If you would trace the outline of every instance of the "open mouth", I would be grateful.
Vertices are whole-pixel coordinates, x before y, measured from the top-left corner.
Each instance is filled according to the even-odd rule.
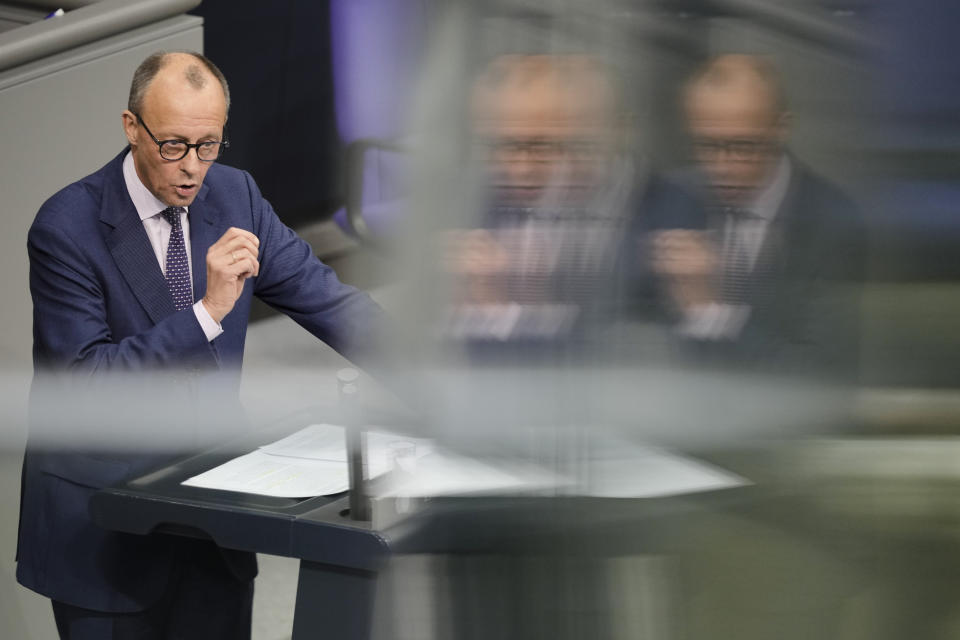
[[[195,194],[197,189],[197,184],[182,184],[180,185],[175,185],[175,189],[178,194],[182,197],[186,197],[191,196]]]

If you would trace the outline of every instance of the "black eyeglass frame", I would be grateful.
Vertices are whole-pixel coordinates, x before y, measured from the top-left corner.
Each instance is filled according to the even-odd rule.
[[[177,139],[160,140],[152,133],[139,114],[133,113],[139,123],[158,146],[158,151],[163,159],[170,161],[177,161],[186,157],[191,149],[195,149],[198,159],[202,162],[210,163],[216,161],[222,154],[224,149],[229,148],[229,141],[225,140],[217,141],[209,141],[194,143],[189,143],[183,140]],[[163,151],[164,145],[177,144],[185,145],[184,153],[176,157],[167,157]],[[201,147],[210,145],[218,145],[217,153],[212,159],[205,159],[201,157],[199,152]]]
[[[764,157],[773,153],[781,146],[772,140],[758,139],[746,139],[718,140],[703,138],[698,138],[691,142],[694,153],[701,156],[710,156],[714,157],[722,155],[744,162],[754,162],[761,161]]]

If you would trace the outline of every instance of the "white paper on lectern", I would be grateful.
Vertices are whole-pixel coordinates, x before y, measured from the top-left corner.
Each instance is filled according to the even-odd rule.
[[[431,441],[383,431],[366,432],[367,450],[365,472],[367,478],[377,477],[397,467],[404,471],[381,495],[420,497],[554,491],[558,494],[616,498],[653,498],[724,489],[751,484],[746,479],[697,459],[662,449],[609,437],[594,437],[585,451],[573,452],[573,457],[582,456],[574,466],[584,471],[583,477],[566,477],[549,469],[518,460],[479,460],[439,449]],[[187,480],[184,485],[280,497],[298,498],[341,493],[349,488],[344,429],[336,425],[316,424]]]
[[[457,496],[492,494],[511,494],[547,491],[550,495],[579,496],[606,498],[658,498],[728,489],[752,484],[747,479],[694,458],[670,452],[660,448],[625,444],[621,449],[593,455],[582,461],[581,469],[586,473],[580,479],[554,473],[542,467],[515,461],[476,460],[447,452],[437,453],[418,460],[415,473],[393,484],[384,491],[383,496],[422,497]]]
[[[279,497],[296,498],[335,494],[347,490],[349,484],[346,463],[274,456],[258,450],[234,459],[222,465],[184,481],[183,485]]]
[[[580,495],[614,498],[657,498],[734,488],[753,484],[745,478],[701,460],[654,446],[636,444],[611,437],[592,449],[588,476],[578,489]]]
[[[375,497],[406,497],[413,498],[451,496],[506,495],[526,494],[533,492],[551,491],[569,484],[567,480],[541,467],[519,461],[503,461],[481,460],[439,450],[417,460],[413,473],[401,474]]]
[[[327,424],[315,424],[306,427],[289,436],[184,481],[183,485],[279,497],[299,498],[341,493],[349,488],[345,432],[344,427]],[[399,458],[420,458],[431,453],[434,449],[431,441],[383,431],[366,431],[365,477],[375,478],[389,471],[398,463],[403,464]]]
[[[343,427],[329,424],[313,424],[275,442],[262,446],[258,449],[265,453],[279,456],[347,462],[345,444],[345,431]]]
[[[347,463],[344,427],[330,424],[314,424],[273,443],[260,447],[260,451],[276,456]],[[420,458],[433,452],[435,446],[431,440],[394,433],[379,427],[371,426],[364,430],[366,444],[365,463],[368,467],[369,477],[375,477],[393,468],[395,459],[399,457],[409,457]]]

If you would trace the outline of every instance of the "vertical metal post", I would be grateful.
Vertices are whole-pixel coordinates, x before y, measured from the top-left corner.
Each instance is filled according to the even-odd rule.
[[[357,382],[359,375],[355,369],[341,369],[337,374],[341,407],[345,429],[349,482],[349,496],[350,516],[352,520],[370,521],[370,506],[366,491],[364,471],[365,447],[365,436],[363,432],[359,407]]]

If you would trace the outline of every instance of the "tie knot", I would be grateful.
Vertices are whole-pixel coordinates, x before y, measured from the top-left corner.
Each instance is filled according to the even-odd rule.
[[[175,228],[180,227],[180,214],[186,211],[184,207],[171,206],[162,211],[161,213],[171,226]]]

